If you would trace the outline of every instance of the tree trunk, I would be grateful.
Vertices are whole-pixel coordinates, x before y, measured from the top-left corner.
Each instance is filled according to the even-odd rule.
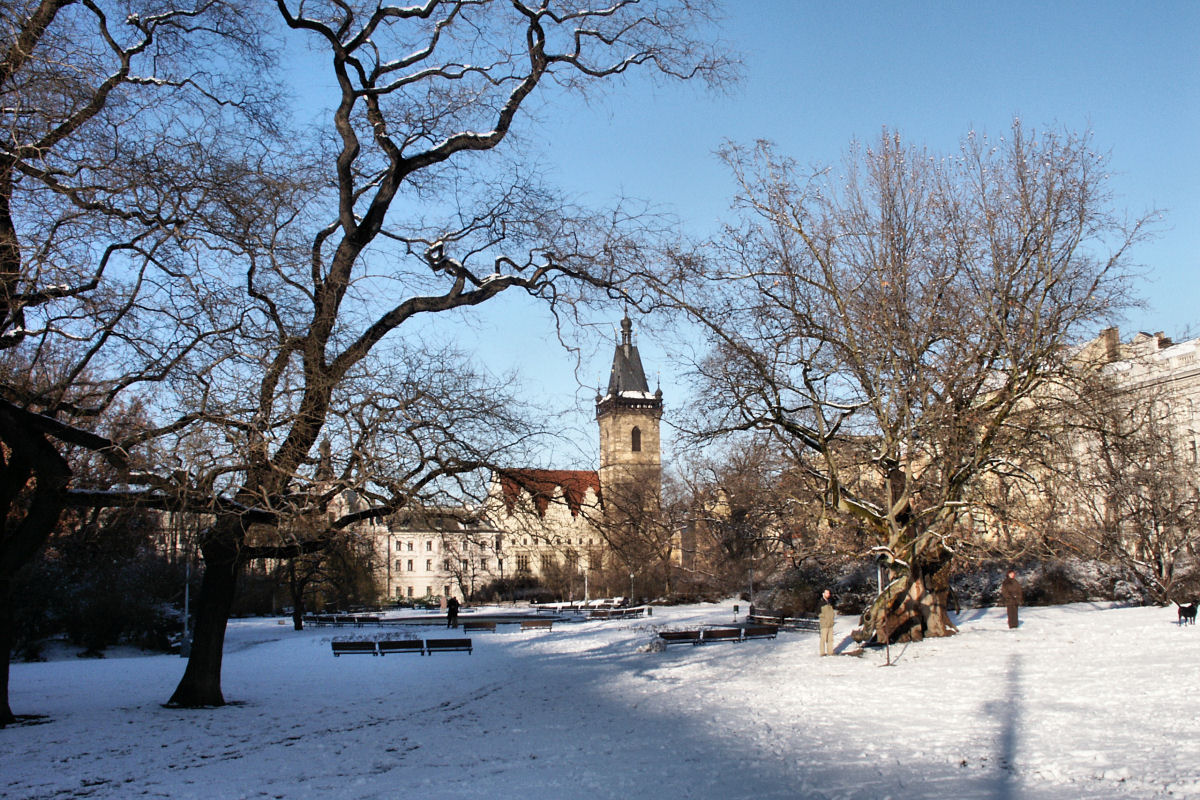
[[[183,677],[166,705],[170,707],[193,708],[223,706],[225,702],[221,689],[221,672],[225,632],[236,590],[237,575],[240,564],[237,555],[238,549],[232,541],[228,531],[222,531],[202,547],[205,568],[196,605],[196,612],[191,651]]]
[[[880,644],[920,641],[927,637],[943,637],[952,635],[958,631],[948,616],[951,558],[949,553],[939,553],[932,557],[916,558],[905,588],[882,610],[874,627],[874,638]],[[864,617],[864,624],[870,623]]]

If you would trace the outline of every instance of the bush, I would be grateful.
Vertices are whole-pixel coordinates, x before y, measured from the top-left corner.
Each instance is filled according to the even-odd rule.
[[[171,637],[181,628],[181,621],[172,604],[182,600],[184,569],[146,546],[152,528],[137,514],[121,512],[103,521],[55,536],[39,556],[18,574],[14,587],[14,654],[25,659],[40,659],[44,640],[64,634],[70,642],[84,648],[85,655],[100,656],[107,647],[126,643],[146,649],[169,649]]]

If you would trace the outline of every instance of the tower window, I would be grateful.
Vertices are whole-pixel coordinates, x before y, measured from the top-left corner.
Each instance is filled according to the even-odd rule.
[[[635,426],[632,430],[631,441],[631,448],[633,452],[641,452],[641,433],[640,428]]]

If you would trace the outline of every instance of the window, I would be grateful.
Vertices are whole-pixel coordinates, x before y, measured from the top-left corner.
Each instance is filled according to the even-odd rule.
[[[488,569],[488,559],[484,558],[480,560],[480,570],[486,572]]]
[[[469,563],[465,558],[461,562],[461,570],[465,573],[469,571]]]
[[[642,435],[639,427],[635,426],[632,430],[631,439],[631,448],[633,452],[640,452],[641,450]]]
[[[407,587],[406,593],[409,598],[413,597],[413,587],[409,586],[410,587]]]
[[[425,545],[426,552],[433,552],[433,540],[426,540]]]
[[[415,570],[413,565],[414,563],[412,559],[408,559],[407,562],[407,571],[411,571]]]
[[[412,541],[411,540],[406,543],[407,545],[407,551],[413,551],[414,547],[414,545]]]
[[[541,569],[543,573],[549,572],[557,566],[555,557],[551,554],[543,554],[541,557]]]
[[[520,572],[530,572],[530,557],[527,555],[516,555],[517,571]]]
[[[444,559],[442,567],[443,571],[450,572],[452,568],[450,559]]]
[[[432,571],[432,559],[427,559],[425,569],[428,573],[428,571]]]

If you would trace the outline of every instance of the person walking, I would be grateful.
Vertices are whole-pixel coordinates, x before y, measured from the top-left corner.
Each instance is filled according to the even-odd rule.
[[[1016,578],[1015,570],[1009,569],[1000,587],[1000,594],[1007,610],[1008,625],[1009,629],[1015,629],[1019,626],[1018,615],[1018,608],[1023,602],[1023,591],[1020,583]]]
[[[831,590],[827,588],[823,591],[819,617],[820,645],[820,656],[833,655],[834,651],[833,638],[835,618],[835,612]]]
[[[447,601],[447,628],[457,628],[457,619],[460,603],[456,597],[450,596]]]

